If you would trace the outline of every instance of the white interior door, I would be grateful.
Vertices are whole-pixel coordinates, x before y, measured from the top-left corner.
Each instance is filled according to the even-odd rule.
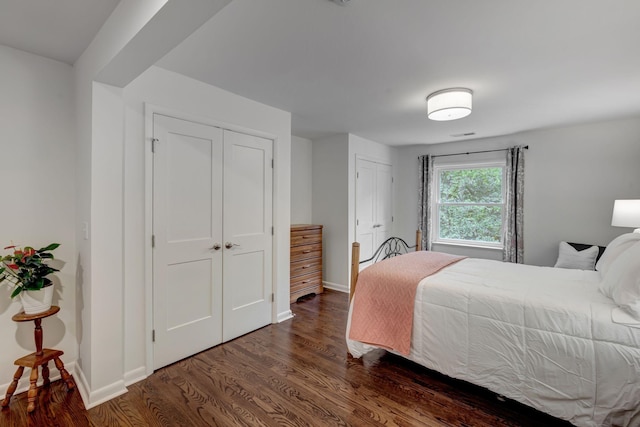
[[[231,131],[224,130],[224,220],[223,309],[223,340],[226,341],[271,323],[272,309],[272,242],[273,238],[272,203],[272,141],[267,139]]]
[[[154,346],[154,370],[218,344],[222,342],[222,249],[214,249],[222,240],[222,210],[223,152],[222,129],[155,114],[153,120],[155,142],[153,180],[153,229],[155,243],[153,251],[153,298]]]
[[[372,256],[374,251],[391,235],[393,218],[392,193],[393,188],[392,169],[390,165],[362,159],[356,159],[356,239],[360,244],[361,259],[366,259]],[[367,265],[362,263],[361,268]]]
[[[376,164],[370,161],[361,159],[356,159],[356,239],[360,244],[360,249],[361,259],[368,259],[376,248],[375,244],[376,204],[375,191],[376,193]]]
[[[386,239],[392,235],[393,210],[392,191],[393,186],[392,169],[390,165],[386,164],[376,163],[376,189],[375,193],[376,205],[375,214],[377,227],[375,227],[375,248],[379,247]]]

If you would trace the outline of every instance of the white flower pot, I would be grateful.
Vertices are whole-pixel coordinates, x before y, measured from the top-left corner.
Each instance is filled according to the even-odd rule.
[[[52,284],[39,290],[31,291],[31,290],[20,292],[20,297],[25,314],[37,314],[51,309],[54,287]]]

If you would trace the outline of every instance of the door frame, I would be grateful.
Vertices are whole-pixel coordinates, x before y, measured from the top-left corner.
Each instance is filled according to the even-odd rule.
[[[145,241],[144,248],[145,330],[145,373],[147,377],[154,373],[153,344],[152,336],[153,330],[153,251],[152,247],[153,225],[153,154],[152,150],[153,130],[153,118],[154,114],[166,115],[178,119],[216,127],[272,140],[273,148],[272,156],[274,164],[272,170],[273,187],[272,192],[273,201],[272,210],[273,225],[275,228],[276,209],[277,205],[276,201],[277,191],[276,182],[278,162],[275,155],[275,149],[278,139],[276,135],[253,129],[202,116],[195,115],[145,102],[144,107],[144,149],[145,153],[144,166],[145,221],[144,228]],[[272,292],[274,296],[272,303],[271,323],[275,323],[279,320],[277,312],[278,289],[276,277],[277,267],[277,241],[275,234],[272,243]]]

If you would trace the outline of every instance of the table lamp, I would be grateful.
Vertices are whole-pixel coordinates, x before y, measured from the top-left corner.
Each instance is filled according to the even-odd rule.
[[[635,233],[640,233],[640,228],[636,228],[634,227],[640,227],[640,199],[633,200],[630,199],[626,200],[615,200],[614,205],[611,226],[626,227],[635,228]]]

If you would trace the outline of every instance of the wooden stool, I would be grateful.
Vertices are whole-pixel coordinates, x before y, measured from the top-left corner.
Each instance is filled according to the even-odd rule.
[[[51,349],[42,349],[43,334],[41,325],[42,319],[55,314],[61,309],[57,306],[53,306],[45,312],[34,314],[26,314],[22,311],[11,318],[17,322],[34,321],[35,325],[34,335],[36,350],[37,351],[16,360],[14,364],[19,366],[9,387],[5,398],[1,404],[2,408],[8,406],[11,398],[16,389],[25,367],[31,368],[30,383],[30,387],[28,393],[28,399],[27,412],[33,412],[35,408],[35,404],[38,392],[37,384],[38,376],[38,367],[42,366],[43,387],[50,386],[48,361],[53,360],[56,367],[60,372],[62,378],[67,385],[68,391],[71,391],[75,386],[74,380],[64,367],[64,363],[59,358],[63,355],[63,351]]]

